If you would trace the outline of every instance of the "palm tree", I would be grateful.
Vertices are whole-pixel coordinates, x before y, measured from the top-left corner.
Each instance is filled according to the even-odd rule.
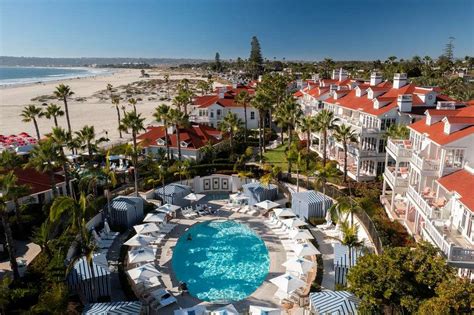
[[[408,139],[410,132],[408,128],[404,125],[398,124],[394,124],[389,126],[389,127],[383,136],[385,140],[390,138],[393,139]]]
[[[190,171],[190,165],[191,167],[189,160],[186,160],[182,161],[177,161],[176,166],[177,164],[177,170],[174,175],[179,175],[179,179],[181,184],[182,184],[182,177],[187,177],[185,178],[189,179]]]
[[[70,88],[69,86],[63,84],[59,84],[61,85],[57,86],[55,92],[54,90],[54,95],[60,99],[64,102],[65,112],[67,121],[68,131],[71,135],[72,133],[71,124],[70,122],[68,106],[67,99],[73,95],[74,95],[74,93]]]
[[[4,196],[0,196],[0,215],[5,236],[6,243],[9,255],[10,264],[13,274],[14,281],[20,278],[18,268],[18,264],[16,260],[16,251],[14,245],[12,233],[10,226],[8,215],[8,211],[6,206],[6,202]]]
[[[343,181],[347,183],[347,166],[348,144],[351,143],[357,143],[358,141],[358,137],[356,131],[351,128],[351,127],[344,124],[338,126],[336,126],[334,130],[334,136],[335,140],[343,145],[344,157],[344,174]]]
[[[61,117],[65,115],[64,111],[60,108],[62,107],[52,103],[46,107],[46,110],[40,115],[45,117],[48,119],[53,119],[55,127],[58,127],[58,124],[57,117]]]
[[[207,81],[201,80],[197,83],[197,85],[196,87],[201,90],[201,95],[204,96],[209,89],[209,83]]]
[[[299,120],[303,114],[301,107],[298,103],[296,103],[293,97],[288,97],[281,105],[279,109],[283,118],[286,122],[287,130],[288,141],[287,146],[287,150],[289,150],[291,145],[292,139],[292,132],[296,125]]]
[[[247,131],[248,127],[247,118],[247,106],[250,102],[252,98],[251,97],[249,93],[245,90],[243,90],[236,95],[235,99],[235,103],[239,105],[242,105],[244,109],[244,140],[246,144],[247,142]]]
[[[83,150],[87,148],[88,155],[90,160],[92,160],[94,151],[95,152],[97,152],[98,148],[99,145],[104,142],[106,142],[109,140],[107,138],[103,137],[96,139],[95,129],[94,126],[90,126],[86,125],[80,130],[75,132]]]
[[[311,133],[316,131],[316,120],[314,116],[305,116],[299,121],[299,125],[302,132],[306,134],[306,148],[307,152],[306,157],[306,168],[308,171],[309,167],[310,150],[311,140]]]
[[[52,139],[48,139],[39,143],[30,153],[30,157],[28,162],[26,163],[25,168],[30,167],[41,173],[46,173],[50,175],[51,186],[53,197],[57,197],[57,191],[55,173],[56,168],[58,163],[61,159],[57,146]]]
[[[62,220],[66,220],[69,228],[71,228],[73,232],[77,232],[80,229],[82,222],[86,217],[87,213],[91,211],[93,197],[82,192],[78,200],[75,199],[68,196],[60,196],[55,199],[52,204],[50,208],[49,218],[48,218],[51,223],[58,223]]]
[[[41,226],[34,231],[33,235],[33,239],[34,243],[40,246],[41,250],[41,251],[45,253],[47,258],[51,258],[51,251],[50,247],[51,239],[51,230],[52,226],[49,220],[45,220],[41,225]]]
[[[184,114],[188,115],[187,114],[187,107],[191,100],[192,96],[192,95],[191,91],[185,88],[180,88],[178,91],[178,95],[176,95],[173,101],[173,104],[178,107],[179,111],[180,110],[184,109]]]
[[[136,114],[136,104],[138,103],[137,99],[133,98],[129,98],[131,99],[128,99],[129,106],[130,104],[133,108],[133,110]]]
[[[106,217],[110,214],[111,210],[111,203],[110,205],[111,197],[111,189],[113,189],[117,184],[117,180],[115,172],[110,166],[110,153],[111,152],[107,151],[105,164],[104,166],[100,168],[100,174],[105,178],[104,191],[105,194],[107,199],[107,210]]]
[[[327,158],[327,143],[328,131],[334,129],[339,119],[334,117],[334,113],[328,110],[324,109],[320,111],[316,117],[316,129],[323,137],[323,166],[326,166]]]
[[[52,132],[48,137],[55,143],[58,148],[59,153],[59,157],[58,162],[61,162],[65,178],[66,184],[66,194],[70,196],[74,196],[71,191],[70,181],[69,162],[66,157],[65,153],[64,148],[70,145],[71,138],[69,134],[61,127],[56,127],[58,128],[53,128]]]
[[[268,110],[268,109],[271,105],[270,100],[267,95],[266,95],[262,92],[257,92],[255,96],[252,100],[251,102],[253,107],[257,109],[259,112],[259,145],[260,163],[262,163],[264,148],[264,136],[265,130],[264,121],[264,117]]]
[[[273,166],[273,167],[267,164],[262,168],[267,172],[262,176],[261,176],[259,180],[262,185],[267,185],[265,186],[270,187],[270,184],[276,181],[281,173],[281,168],[278,166]]]
[[[358,240],[358,230],[359,228],[357,224],[351,225],[345,220],[340,223],[339,228],[342,234],[342,238],[330,237],[329,235],[328,238],[334,239],[340,242],[340,243],[348,248],[348,252],[349,268],[353,267],[352,266],[352,252],[353,248],[358,248],[363,246],[365,242]]]
[[[132,155],[132,160],[134,167],[134,178],[135,194],[138,198],[138,150],[137,137],[139,132],[145,129],[143,124],[145,119],[140,116],[142,115],[135,112],[129,112],[131,113],[126,113],[125,117],[122,119],[120,128],[126,132],[130,131],[132,135],[133,148]]]
[[[12,170],[18,167],[22,164],[22,161],[19,155],[17,155],[15,151],[5,150],[0,153],[0,170],[6,169],[7,170]]]
[[[155,113],[154,111],[153,116],[157,121],[161,121],[163,124],[163,129],[164,127],[166,145],[167,155],[168,160],[172,159],[171,158],[170,152],[169,141],[168,128],[170,127],[171,123],[171,118],[170,113],[171,107],[165,104],[163,104],[155,108]]]
[[[120,97],[117,96],[113,96],[111,99],[111,101],[116,110],[117,114],[118,126],[120,126],[121,116],[119,105],[120,101]],[[118,128],[119,132],[119,137],[122,138],[122,132],[120,128]]]
[[[34,105],[27,105],[23,110],[21,114],[22,120],[24,122],[33,122],[36,132],[38,141],[39,139],[40,141],[40,133],[39,128],[37,122],[37,118],[41,117],[42,115],[42,110],[41,108]]]
[[[174,108],[169,110],[170,117],[170,121],[174,124],[176,135],[178,150],[178,160],[181,161],[182,159],[181,148],[180,131],[180,127],[183,126],[187,126],[189,123],[189,119],[187,115],[179,110]]]
[[[21,208],[20,210],[19,198],[26,196],[30,190],[27,186],[19,184],[18,179],[13,170],[5,174],[0,178],[1,189],[2,193],[6,200],[11,200],[14,205],[14,210],[16,219],[16,223],[20,230],[20,234],[22,232],[22,228],[20,214]]]
[[[233,152],[234,146],[234,137],[239,131],[242,127],[242,121],[238,118],[236,114],[231,112],[228,112],[227,114],[221,122],[219,122],[218,129],[223,132],[228,134],[230,142],[230,154],[232,157],[234,150]]]
[[[326,195],[326,189],[328,180],[329,181],[333,181],[338,179],[338,171],[334,164],[330,163],[326,165],[325,166],[318,163],[316,167],[316,171],[314,172],[315,180],[315,184],[316,188],[319,187],[323,188],[322,189],[323,197],[324,199]],[[326,200],[324,200],[324,207],[326,207]]]
[[[166,85],[167,89],[167,99],[171,98],[170,97],[169,88],[169,76],[170,78],[169,74],[165,73],[167,74],[164,74],[164,81]]]

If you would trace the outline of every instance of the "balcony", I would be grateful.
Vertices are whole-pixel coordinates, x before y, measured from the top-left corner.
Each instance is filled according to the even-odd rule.
[[[413,154],[410,161],[412,164],[422,171],[427,172],[435,172],[439,171],[440,165],[440,164],[439,160],[433,160],[422,157],[418,154]]]
[[[386,180],[392,188],[393,189],[397,190],[402,189],[406,189],[408,186],[408,170],[405,168],[401,168],[397,171],[396,172],[394,167],[386,167],[383,175]]]
[[[412,155],[412,145],[410,140],[395,140],[389,139],[387,143],[387,149],[391,152],[393,157],[396,158],[400,157],[401,158],[410,158]]]
[[[424,198],[417,192],[413,186],[409,186],[408,188],[407,195],[411,198],[413,202],[417,207],[424,215],[427,218],[431,218],[433,214],[433,209],[432,207],[425,198]]]

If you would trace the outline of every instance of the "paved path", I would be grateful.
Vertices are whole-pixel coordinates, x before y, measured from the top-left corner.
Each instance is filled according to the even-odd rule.
[[[41,252],[40,246],[34,243],[25,241],[14,240],[14,245],[16,250],[17,260],[21,259],[25,259],[27,262],[28,266],[34,258]],[[0,270],[4,270],[11,273],[11,269],[9,259],[0,261]]]

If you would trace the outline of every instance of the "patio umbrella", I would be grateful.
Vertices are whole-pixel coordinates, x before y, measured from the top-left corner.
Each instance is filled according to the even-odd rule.
[[[215,310],[210,314],[214,315],[239,315],[239,313],[233,305],[234,304],[230,304],[225,306],[224,306]]]
[[[297,218],[292,218],[288,219],[282,220],[282,223],[291,228],[296,228],[298,227],[307,225],[308,224]]]
[[[281,265],[286,266],[287,270],[287,271],[291,271],[296,272],[300,274],[305,274],[311,270],[314,267],[315,263],[309,260],[302,258],[291,258]]]
[[[249,308],[249,314],[252,315],[260,315],[264,314],[269,315],[281,315],[282,313],[280,309],[276,308],[272,308],[260,306],[250,305]]]
[[[249,199],[249,197],[241,193],[237,193],[229,195],[229,197],[231,200],[235,200],[237,201]]]
[[[205,197],[205,196],[206,195],[202,194],[191,193],[187,195],[183,198],[190,201],[197,201]]]
[[[165,213],[148,213],[143,221],[144,222],[148,222],[161,223],[165,221],[166,215]]]
[[[152,262],[155,260],[156,250],[148,247],[140,247],[132,249],[128,253],[128,262],[131,264],[139,263],[144,262]]]
[[[279,204],[269,200],[265,200],[265,201],[260,202],[254,205],[265,210],[269,210],[275,208],[279,206]]]
[[[133,226],[137,234],[145,234],[150,233],[157,232],[161,229],[154,223],[146,223],[142,224]]]
[[[299,230],[292,230],[289,232],[289,236],[293,239],[296,240],[301,240],[314,239],[313,235],[307,230],[303,230],[297,229]]]
[[[156,238],[155,237],[139,234],[137,234],[124,243],[124,245],[135,247],[147,246],[152,242],[156,240]]]
[[[358,314],[357,310],[359,301],[353,294],[347,291],[324,291],[318,292],[311,293],[309,297],[310,303],[310,308],[318,314]]]
[[[292,247],[292,249],[298,257],[301,257],[315,255],[321,254],[317,248],[313,245],[309,243],[304,243],[302,244],[294,244]]]
[[[161,212],[166,213],[174,212],[181,208],[180,206],[174,205],[168,203],[158,207],[156,210],[157,212]]]
[[[296,215],[292,210],[291,208],[278,208],[274,209],[274,212],[277,217],[295,217]]]
[[[302,280],[287,273],[272,279],[269,281],[271,282],[277,286],[281,291],[288,293],[294,292],[296,290],[306,285],[306,283]]]
[[[152,263],[147,263],[147,264],[128,270],[127,272],[130,277],[135,283],[135,284],[146,281],[150,278],[157,276],[161,274]]]

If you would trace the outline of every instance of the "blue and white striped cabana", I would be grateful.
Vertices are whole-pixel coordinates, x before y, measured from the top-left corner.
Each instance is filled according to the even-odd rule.
[[[142,303],[139,301],[119,301],[121,302],[99,303],[95,303],[86,305],[83,312],[83,315],[122,315],[141,314],[142,308]]]
[[[94,254],[92,261],[92,269],[85,256],[78,260],[68,275],[67,280],[69,287],[78,294],[82,302],[86,303],[90,302],[94,302],[98,300],[98,298],[110,296],[111,290],[110,273],[107,260],[104,254]]]
[[[266,185],[262,184],[258,182],[252,183],[246,184],[242,186],[244,195],[248,197],[248,204],[251,205],[261,202],[265,200],[275,201],[278,195],[278,187],[272,184]]]
[[[142,221],[144,217],[144,210],[143,212],[144,203],[143,199],[139,197],[124,196],[120,196],[115,198],[111,202],[111,211],[110,215],[111,219],[111,223],[113,226],[120,227],[128,228]]]
[[[326,210],[331,206],[333,202],[331,198],[319,192],[313,190],[308,191],[292,193],[292,206],[291,208],[298,217],[302,219],[308,219],[311,217],[324,218],[326,214]]]
[[[164,188],[160,187],[155,190],[155,194],[158,198],[162,199],[164,204],[168,203],[169,204],[180,206],[180,207],[187,206],[191,203],[189,200],[184,199],[184,197],[191,193],[191,187],[175,183],[164,186]]]
[[[359,301],[353,294],[347,291],[324,291],[318,292],[310,293],[309,297],[310,303],[310,307],[313,312],[318,315],[353,315],[357,314],[357,309]]]

